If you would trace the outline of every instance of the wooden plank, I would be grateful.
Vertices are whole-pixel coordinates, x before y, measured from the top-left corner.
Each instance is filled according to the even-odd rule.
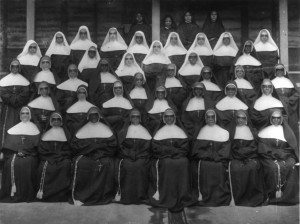
[[[152,0],[152,41],[156,40],[160,40],[160,0]]]
[[[31,40],[30,39],[34,40],[35,38],[35,0],[27,0],[26,9],[26,34],[27,40]]]
[[[279,44],[280,52],[280,59],[281,63],[283,63],[287,69],[288,70],[289,70],[288,65],[289,67],[288,52],[288,13],[287,0],[279,0],[279,21],[280,39],[280,46]]]

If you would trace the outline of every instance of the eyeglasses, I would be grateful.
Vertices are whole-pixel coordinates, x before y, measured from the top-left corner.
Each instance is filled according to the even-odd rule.
[[[40,63],[44,64],[46,63],[50,64],[50,61],[43,61]]]
[[[48,90],[48,87],[41,87],[38,89],[43,90]]]
[[[38,47],[36,46],[29,46],[29,49],[36,49]]]
[[[238,119],[241,119],[246,120],[246,117],[242,116],[237,116]]]
[[[85,35],[88,33],[86,32],[80,32],[80,34]]]
[[[266,34],[262,34],[259,36],[264,37],[268,37],[268,35]]]
[[[278,117],[272,116],[272,119],[281,119],[281,117]]]
[[[77,69],[70,69],[67,71],[72,72],[77,72]]]
[[[165,118],[171,118],[175,117],[175,115],[164,115]]]
[[[57,36],[56,39],[63,39],[63,37],[59,36]]]
[[[53,118],[50,120],[55,121],[61,121],[61,118]]]
[[[11,65],[11,68],[19,68],[19,65]]]
[[[140,118],[140,115],[132,115],[131,118]]]
[[[270,85],[262,85],[263,88],[272,88],[274,86]]]
[[[216,115],[206,115],[206,118],[210,118],[209,119],[213,118],[214,120],[215,116]]]

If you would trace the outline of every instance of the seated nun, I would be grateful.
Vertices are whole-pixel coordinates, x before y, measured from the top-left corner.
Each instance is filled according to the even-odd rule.
[[[256,51],[257,58],[262,64],[262,68],[264,73],[264,77],[266,78],[273,79],[274,77],[274,72],[273,67],[278,63],[279,57],[279,49],[275,42],[272,38],[270,32],[266,29],[261,29],[254,43],[254,47]]]
[[[125,42],[121,35],[119,33],[116,28],[113,27],[109,29],[100,49],[100,54],[102,58],[106,58],[109,60],[113,70],[117,69],[120,63],[124,53],[125,53],[128,47]]]
[[[123,85],[121,81],[116,81],[113,86],[113,91],[114,97],[111,99],[103,103],[102,108],[102,112],[103,114],[115,133],[116,133],[123,127],[125,120],[129,117],[129,113],[131,109],[133,109],[132,103],[126,92],[124,90]]]
[[[65,112],[76,100],[76,93],[78,86],[83,85],[87,86],[89,85],[85,82],[77,78],[78,74],[78,69],[76,65],[71,63],[68,67],[68,73],[69,79],[65,81],[57,86],[56,96],[57,100],[59,103],[62,111]]]
[[[118,183],[118,189],[117,193],[114,200],[124,204],[138,204],[145,203],[148,198],[149,174],[150,169],[151,143],[152,137],[146,128],[142,125],[141,114],[137,109],[133,109],[130,113],[129,119],[125,123],[121,130],[119,131],[118,135],[118,139],[120,147],[119,151],[118,168],[116,179]]]
[[[65,74],[67,74],[67,65],[69,64],[70,58],[70,54],[71,50],[69,45],[64,34],[61,32],[56,32],[45,54],[51,58],[52,65],[52,69],[53,73],[57,74],[58,78],[62,81],[66,79]]]
[[[262,71],[261,62],[257,60],[257,58],[254,46],[252,41],[248,40],[249,41],[246,41],[242,48],[238,53],[234,62],[233,61],[234,66],[240,65],[244,67],[245,75],[254,88],[257,93],[258,91],[261,83],[264,77]]]
[[[202,128],[200,130],[194,142],[191,155],[192,161],[191,167],[192,171],[192,177],[193,191],[198,197],[199,204],[210,207],[215,206],[222,206],[229,205],[231,198],[230,187],[228,183],[228,175],[227,171],[228,167],[228,162],[230,158],[231,144],[229,134],[229,132],[217,124],[217,116],[214,110],[208,109],[205,114],[205,119],[206,125]]]
[[[198,55],[205,66],[212,66],[213,55],[213,51],[207,37],[204,33],[198,33],[194,41],[188,51],[189,52],[194,52]]]
[[[144,74],[143,70],[141,68],[136,62],[132,53],[125,53],[123,56],[123,57],[120,64],[119,64],[118,68],[115,72],[122,82],[124,86],[126,92],[129,92],[132,85],[133,79],[134,81],[134,76],[136,73],[140,73]]]
[[[40,59],[42,56],[41,51],[37,43],[33,40],[28,40],[25,45],[22,52],[17,56],[17,58],[19,61],[21,65],[21,69],[20,73],[27,79],[32,83],[33,77],[39,70],[38,67]]]
[[[74,153],[74,166],[73,174],[74,172],[71,188],[71,197],[69,202],[77,206],[86,205],[92,205],[107,204],[111,202],[115,196],[115,181],[114,176],[115,172],[114,167],[114,158],[117,151],[117,140],[108,124],[100,113],[99,109],[96,106],[89,109],[87,117],[87,123],[82,126],[76,133],[71,142],[71,146]]]
[[[136,31],[131,41],[127,50],[127,53],[131,53],[134,55],[135,59],[139,66],[142,66],[142,62],[146,56],[149,51],[149,47],[146,40],[144,33],[141,31]]]
[[[214,59],[213,60],[213,66],[216,79],[219,84],[221,89],[225,89],[224,88],[227,82],[231,79],[230,74],[230,70],[233,63],[233,61],[237,54],[238,50],[238,48],[234,40],[232,35],[228,32],[223,32],[225,33],[222,33],[217,42],[213,50]]]
[[[163,85],[165,78],[163,74],[164,70],[166,69],[167,65],[171,63],[171,62],[162,46],[161,42],[156,40],[152,42],[150,49],[148,53],[143,61],[142,65],[142,69],[144,70],[148,85],[151,91],[153,91],[154,90],[156,86]]]
[[[261,130],[258,134],[259,139],[258,152],[261,158],[261,162],[263,166],[264,174],[263,180],[265,196],[265,204],[284,205],[294,205],[299,203],[299,170],[295,167],[299,161],[299,147],[296,138],[288,124],[284,120],[280,110],[274,110],[270,117],[269,125]]]
[[[84,54],[91,46],[95,46],[97,49],[97,45],[96,44],[92,42],[89,30],[87,26],[80,26],[76,35],[70,45],[71,53],[70,52],[71,56],[72,63],[74,63],[77,65],[78,65],[82,58]]]
[[[179,68],[181,67],[184,61],[187,51],[183,45],[179,37],[178,33],[174,32],[171,32],[168,37],[167,41],[164,47],[166,53],[169,58],[173,64],[174,64]]]
[[[199,56],[194,52],[190,52],[188,53],[187,54],[185,60],[178,72],[179,76],[182,77],[182,78],[189,88],[190,91],[192,84],[199,80],[201,71],[204,66]]]
[[[79,76],[80,79],[88,83],[89,83],[90,79],[94,76],[95,73],[98,74],[98,67],[100,60],[100,56],[96,47],[95,46],[91,46],[85,53],[78,66],[78,69],[80,73]]]

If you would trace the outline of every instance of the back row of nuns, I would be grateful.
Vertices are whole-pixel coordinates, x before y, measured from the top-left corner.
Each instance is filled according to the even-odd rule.
[[[81,27],[70,48],[62,33],[56,34],[45,56],[41,57],[38,45],[33,40],[27,43],[22,54],[11,62],[10,73],[0,81],[2,103],[1,118],[1,152],[5,158],[0,197],[1,202],[66,201],[76,205],[106,204],[115,201],[127,204],[146,203],[156,207],[163,207],[180,214],[184,207],[193,205],[218,206],[233,204],[244,206],[258,206],[264,204],[297,204],[299,199],[298,154],[297,138],[298,134],[297,117],[299,94],[282,64],[272,65],[271,73],[263,73],[261,61],[254,54],[255,46],[251,41],[246,42],[240,54],[230,33],[226,32],[222,34],[210,56],[211,60],[205,64],[198,52],[188,49],[184,54],[178,35],[171,33],[165,47],[158,41],[154,41],[146,53],[147,45],[142,32],[136,32],[131,46],[140,51],[130,51],[115,28],[110,29],[99,54],[96,45],[91,42],[87,27]],[[224,73],[229,77],[224,79]]]

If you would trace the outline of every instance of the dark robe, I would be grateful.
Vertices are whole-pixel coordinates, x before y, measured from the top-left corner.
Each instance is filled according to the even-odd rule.
[[[77,92],[75,91],[67,90],[57,89],[56,94],[56,98],[62,111],[64,112],[72,105],[77,101]]]
[[[177,33],[179,34],[180,39],[182,42],[182,43],[186,49],[189,49],[194,40],[196,36],[200,31],[200,30],[199,26],[195,23],[191,22],[192,23],[187,23],[183,22],[185,23],[180,24],[177,29]]]
[[[139,24],[135,23],[136,24],[132,24],[129,31],[126,35],[126,43],[129,45],[136,31],[142,31],[144,33],[146,40],[149,46],[151,43],[152,33],[152,29],[150,25],[146,23]]]
[[[142,69],[144,70],[146,79],[150,90],[154,92],[155,88],[156,87],[164,84],[165,78],[164,74],[167,67],[167,65],[166,64],[154,63],[153,64],[145,65],[144,63]]]
[[[174,55],[168,56],[172,64],[175,64],[177,68],[181,68],[182,64],[183,65],[186,55],[186,54],[182,55]]]
[[[215,78],[217,82],[221,89],[224,89],[226,84],[231,78],[230,70],[234,60],[234,57],[230,56],[214,56],[213,63],[213,70]]]
[[[38,159],[37,155],[38,149],[37,147],[39,142],[39,135],[13,135],[7,134],[6,139],[4,146],[4,161],[2,179],[1,184],[2,186],[0,192],[0,202],[31,202],[35,200],[37,191],[36,187],[37,185],[37,177]],[[12,172],[11,166],[13,166],[14,177],[15,181],[16,191],[13,196],[11,195],[12,185],[12,180],[11,176]],[[21,152],[25,155],[23,157],[17,156],[17,152]]]
[[[202,30],[206,35],[212,48],[213,49],[217,42],[220,36],[225,30],[225,29],[219,16],[219,13],[217,16],[217,20],[214,22],[212,22],[210,16],[210,12],[208,16],[207,14],[207,17],[203,25]]]
[[[78,76],[78,78],[88,83],[89,83],[92,78],[93,77],[97,75],[99,71],[98,70],[97,68],[86,68],[84,69],[83,69],[81,73]]]
[[[68,200],[70,191],[71,179],[71,158],[72,152],[68,142],[66,141],[44,141],[43,138],[40,142],[38,151],[40,160],[38,171],[38,182],[37,189],[43,190],[42,198],[38,198],[42,201],[53,202],[64,202]],[[69,137],[68,133],[65,132],[66,137]],[[41,182],[43,178],[43,183]]]
[[[87,50],[77,50],[71,49],[70,57],[71,59],[71,63],[73,63],[77,65],[78,66],[84,55],[86,51]]]
[[[68,79],[67,73],[68,75],[67,68],[69,64],[71,59],[70,60],[70,55],[64,55],[52,54],[51,57],[51,69],[53,72],[53,73],[57,74],[57,75],[61,82],[63,82]]]
[[[117,50],[113,51],[109,51],[103,52],[105,51],[100,51],[100,56],[101,58],[105,58],[108,59],[111,66],[114,71],[117,69],[122,59],[123,55],[126,51],[127,50]]]
[[[79,129],[79,128],[83,126],[86,121],[87,117],[87,113],[66,113],[66,124],[68,128],[70,131],[71,135],[74,135]]]
[[[40,70],[41,69],[37,66],[29,65],[20,65],[21,68],[20,73],[27,79],[31,82],[33,82],[33,79],[36,73],[37,74]]]
[[[278,62],[279,57],[278,52],[277,50],[273,51],[256,51],[257,58],[262,64],[262,70],[264,74],[264,78],[274,79],[274,67]]]
[[[213,57],[214,59],[213,55],[207,55],[209,56],[205,55],[199,55],[200,58],[204,66],[207,66],[212,67],[213,65]]]
[[[72,182],[72,200],[68,200],[73,204],[75,199],[86,205],[106,204],[111,202],[115,195],[114,172],[114,160],[113,158],[117,149],[117,140],[113,134],[110,138],[93,138],[79,139],[74,137],[71,143],[71,146],[74,151],[75,156],[73,160],[74,168],[74,175]]]
[[[166,43],[169,35],[171,32],[176,32],[176,29],[171,27],[172,28],[166,29],[165,27],[161,27],[160,30],[160,40],[163,46],[165,46]]]

